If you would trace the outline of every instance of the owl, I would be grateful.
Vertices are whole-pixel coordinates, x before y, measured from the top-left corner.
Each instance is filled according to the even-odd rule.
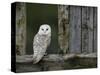
[[[40,26],[39,30],[35,36],[33,40],[33,53],[34,51],[33,58],[33,64],[35,64],[39,62],[45,54],[48,46],[50,45],[51,37],[51,27],[49,25],[45,24],[44,24]]]

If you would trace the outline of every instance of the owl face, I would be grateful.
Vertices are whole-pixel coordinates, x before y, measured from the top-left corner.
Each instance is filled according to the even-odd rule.
[[[40,26],[38,34],[43,35],[51,35],[51,27],[49,25],[45,24],[44,24]]]

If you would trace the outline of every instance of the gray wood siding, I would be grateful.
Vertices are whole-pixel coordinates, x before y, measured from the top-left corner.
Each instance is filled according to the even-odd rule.
[[[93,10],[93,16],[94,14],[93,19],[93,30],[94,28],[93,35],[93,39],[94,37],[93,44],[93,51],[96,52],[97,52],[97,8],[94,7]]]
[[[82,43],[80,44],[82,44],[82,48],[81,48],[83,53],[86,53],[88,49],[88,31],[87,18],[87,7],[83,7],[82,10],[82,27],[81,25],[82,31],[82,40],[81,38]]]
[[[93,8],[91,7],[92,8],[88,7],[87,12],[87,19],[88,31],[88,53],[94,52],[93,51]]]
[[[89,53],[93,51],[93,8],[91,7],[83,7],[82,10],[82,52],[85,53]]]
[[[62,15],[65,16],[65,20],[69,21],[68,22],[68,25],[70,25],[66,28],[64,28],[69,30],[67,31],[66,32],[69,36],[64,39],[70,40],[68,42],[68,47],[69,45],[68,49],[69,53],[88,53],[97,52],[97,7],[90,7],[82,6],[84,7],[80,6],[65,6],[68,8],[66,9],[63,8],[66,8],[60,5],[61,6],[57,8],[59,9],[58,11],[58,29],[61,29],[63,27],[62,24],[66,25],[61,20]],[[64,36],[60,37],[59,35],[57,36],[61,38],[59,39],[58,39],[60,43],[64,43],[65,42],[66,44],[66,40],[64,41],[59,40],[64,38]],[[59,13],[60,11],[61,13],[61,9],[65,9],[63,11],[63,12],[67,12],[70,14]],[[61,31],[63,30],[60,30],[58,34],[62,33]],[[68,9],[70,10],[67,10]],[[67,16],[69,17],[66,17]],[[60,45],[61,47],[61,44]]]
[[[81,48],[81,7],[78,7],[70,6],[70,22],[69,20],[70,28],[70,43],[69,48],[71,53],[80,53],[81,51],[80,52]]]

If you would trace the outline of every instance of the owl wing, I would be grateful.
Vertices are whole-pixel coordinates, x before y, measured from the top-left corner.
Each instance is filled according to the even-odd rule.
[[[44,55],[46,51],[46,46],[45,46],[42,38],[41,37],[43,36],[38,36],[37,34],[34,38],[33,43],[33,49],[34,53],[33,58],[34,63],[33,61],[34,64],[40,61]]]

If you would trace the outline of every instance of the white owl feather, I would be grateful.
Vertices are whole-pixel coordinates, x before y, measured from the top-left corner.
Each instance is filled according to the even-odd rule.
[[[33,58],[33,63],[35,64],[39,62],[45,54],[46,50],[50,43],[51,39],[51,27],[49,25],[45,24],[41,25],[38,32],[35,36],[33,42],[33,53],[34,51]]]

